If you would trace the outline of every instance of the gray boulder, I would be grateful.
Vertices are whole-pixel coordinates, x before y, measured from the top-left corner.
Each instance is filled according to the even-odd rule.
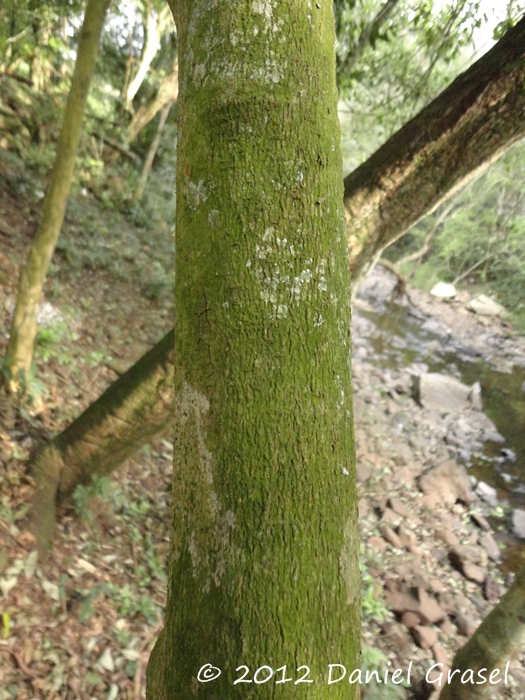
[[[485,316],[500,317],[505,316],[506,312],[505,308],[491,298],[482,294],[468,302],[468,307],[477,314]]]
[[[481,411],[481,391],[478,381],[471,387],[464,384],[452,377],[437,373],[426,373],[412,376],[412,394],[415,399],[422,407],[439,411],[454,411],[469,405]]]
[[[510,528],[513,535],[521,539],[525,539],[525,511],[520,509],[516,509],[512,512],[511,519]]]

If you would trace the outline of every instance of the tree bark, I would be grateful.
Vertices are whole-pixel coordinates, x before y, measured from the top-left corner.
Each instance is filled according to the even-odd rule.
[[[451,683],[446,683],[441,691],[440,700],[476,700],[486,696],[489,690],[494,691],[500,689],[504,683],[505,666],[507,662],[522,651],[525,644],[525,566],[516,575],[513,585],[482,623],[471,638],[456,654],[453,661]],[[493,683],[488,682],[483,683],[483,677],[477,674],[483,669],[486,682],[494,671]],[[496,674],[494,669],[499,669],[500,673]],[[470,670],[473,675],[470,681]]]
[[[56,502],[70,494],[76,485],[89,483],[94,475],[101,476],[109,474],[141,446],[167,427],[172,420],[174,360],[174,334],[173,329],[151,350],[113,384],[70,425],[60,434],[37,449],[31,457],[28,468],[36,483],[36,492],[30,517],[40,553],[46,552],[54,532]]]
[[[365,162],[345,178],[344,200],[348,227],[349,252],[352,272],[352,286],[354,291],[387,246],[409,230],[413,225],[500,155],[525,134],[525,90],[525,16],[488,52],[475,63],[414,118],[405,125]]]
[[[165,626],[148,664],[147,693],[149,700],[169,700],[203,694],[208,700],[229,700],[242,695],[234,684],[240,664],[248,666],[249,694],[265,699],[282,695],[276,682],[285,679],[283,698],[305,698],[305,685],[293,683],[306,674],[309,699],[358,698],[358,686],[347,683],[328,685],[328,663],[342,662],[352,669],[359,667],[359,575],[349,338],[350,326],[349,275],[342,201],[332,3],[313,3],[310,12],[294,0],[212,4],[204,0],[184,0],[172,2],[181,46],[176,234],[176,290],[175,389],[174,511]],[[198,670],[209,662],[223,671],[215,681],[204,684]],[[278,672],[266,683],[260,683],[272,671]]]
[[[4,369],[9,373],[8,389],[11,393],[20,395],[25,392],[32,359],[36,330],[36,315],[47,270],[53,254],[62,224],[73,175],[75,159],[79,141],[86,102],[95,65],[99,41],[109,0],[88,0],[79,41],[76,61],[50,184],[46,194],[40,226],[29,251],[25,266],[21,274]]]

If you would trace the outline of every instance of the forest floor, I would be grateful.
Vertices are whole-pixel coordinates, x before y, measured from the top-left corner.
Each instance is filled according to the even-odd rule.
[[[24,467],[32,447],[63,429],[173,326],[172,295],[169,277],[173,258],[173,238],[168,226],[160,220],[140,229],[116,210],[102,206],[91,194],[78,192],[71,198],[61,238],[45,288],[40,324],[43,328],[36,352],[38,372],[31,385],[35,405],[16,411],[4,400],[0,407],[0,700],[57,699],[135,700],[145,697],[145,669],[151,648],[160,630],[165,596],[166,568],[169,534],[172,446],[169,436],[162,437],[121,466],[112,483],[107,478],[90,487],[77,489],[73,502],[61,511],[54,546],[47,562],[40,567],[34,555],[32,537],[22,529],[33,487]],[[23,164],[4,151],[0,153],[0,354],[4,356],[20,267],[38,222],[42,198],[23,169]]]
[[[172,263],[173,240],[168,226],[159,221],[141,229],[115,210],[104,208],[90,195],[79,192],[73,197],[45,292],[43,330],[37,354],[38,374],[32,385],[35,406],[17,411],[4,401],[0,405],[0,700],[116,700],[145,699],[145,669],[151,648],[161,628],[166,579],[165,568],[168,551],[172,446],[167,435],[123,464],[111,481],[103,480],[89,488],[78,489],[72,503],[61,511],[53,550],[43,566],[36,560],[31,536],[22,528],[33,488],[24,464],[33,446],[61,430],[172,326],[171,286],[167,280]],[[369,362],[370,350],[358,353],[354,365],[362,558],[366,567],[364,583],[364,662],[371,668],[404,668],[413,660],[412,681],[421,679],[435,659],[448,661],[506,587],[504,573],[486,555],[482,565],[493,586],[485,587],[468,580],[451,565],[447,553],[455,542],[481,548],[483,504],[431,504],[416,486],[421,471],[450,456],[442,440],[446,430],[435,416],[416,411],[409,398],[393,389],[395,380]],[[4,354],[20,266],[38,222],[41,203],[39,192],[26,180],[21,166],[0,156],[0,353]],[[371,685],[363,689],[368,699],[408,697],[404,689]],[[422,632],[410,626],[399,598],[416,590],[416,620]],[[512,684],[499,692],[499,697],[524,698],[525,677],[517,670]],[[355,333],[365,324],[357,306]],[[478,526],[472,519],[473,508],[478,512]]]

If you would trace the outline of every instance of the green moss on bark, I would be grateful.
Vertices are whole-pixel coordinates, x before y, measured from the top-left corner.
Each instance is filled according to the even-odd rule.
[[[20,277],[15,310],[10,330],[10,337],[4,364],[10,376],[7,388],[11,393],[21,395],[26,391],[33,354],[34,343],[37,330],[36,317],[44,282],[61,228],[71,185],[85,107],[98,51],[98,42],[110,0],[88,0],[80,36],[76,61],[49,187],[46,193],[41,221]]]
[[[148,668],[148,699],[155,700],[204,693],[209,700],[239,697],[304,697],[304,684],[233,685],[238,665],[246,664],[252,674],[263,664],[276,669],[286,664],[295,681],[299,665],[309,665],[314,683],[307,686],[311,699],[358,697],[355,685],[327,685],[328,663],[345,663],[351,668],[358,666],[359,614],[350,349],[349,276],[342,197],[331,5],[277,0],[240,3],[174,2],[180,43],[181,77],[177,190],[175,363],[182,369],[175,385],[175,419],[174,512],[166,625]],[[203,686],[197,680],[198,669],[208,662],[223,669],[221,677]]]
[[[71,493],[76,485],[89,483],[94,475],[101,476],[109,474],[140,447],[161,432],[172,422],[174,366],[174,332],[170,331],[163,339],[113,384],[68,427],[51,441],[38,448],[30,459],[29,470],[35,479],[36,491],[31,517],[40,551],[45,552],[54,532],[56,502]]]

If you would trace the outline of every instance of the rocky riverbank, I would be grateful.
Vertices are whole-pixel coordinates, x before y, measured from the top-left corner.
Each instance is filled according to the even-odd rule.
[[[390,669],[413,667],[411,677],[416,698],[427,698],[436,687],[419,682],[434,663],[450,664],[456,650],[462,646],[505,591],[519,563],[525,563],[524,548],[512,533],[512,516],[519,508],[519,470],[509,476],[509,489],[517,492],[514,511],[502,499],[506,494],[475,476],[475,459],[485,444],[498,445],[498,455],[491,464],[503,474],[506,460],[511,462],[515,452],[503,446],[503,438],[472,395],[453,410],[415,402],[412,375],[425,374],[429,367],[417,360],[410,363],[411,344],[390,338],[387,350],[381,354],[382,330],[368,312],[392,313],[391,298],[396,280],[381,269],[368,280],[355,303],[353,320],[355,412],[360,525],[364,573],[364,642],[367,647],[383,651]],[[497,368],[525,367],[525,340],[516,335],[504,320],[477,315],[469,310],[466,292],[451,303],[411,289],[408,299],[399,300],[416,325],[432,333],[427,351],[477,357]],[[524,657],[512,662],[507,685],[496,685],[494,697],[525,698]],[[376,686],[374,698],[400,697]],[[403,361],[395,361],[396,348],[404,352]]]

